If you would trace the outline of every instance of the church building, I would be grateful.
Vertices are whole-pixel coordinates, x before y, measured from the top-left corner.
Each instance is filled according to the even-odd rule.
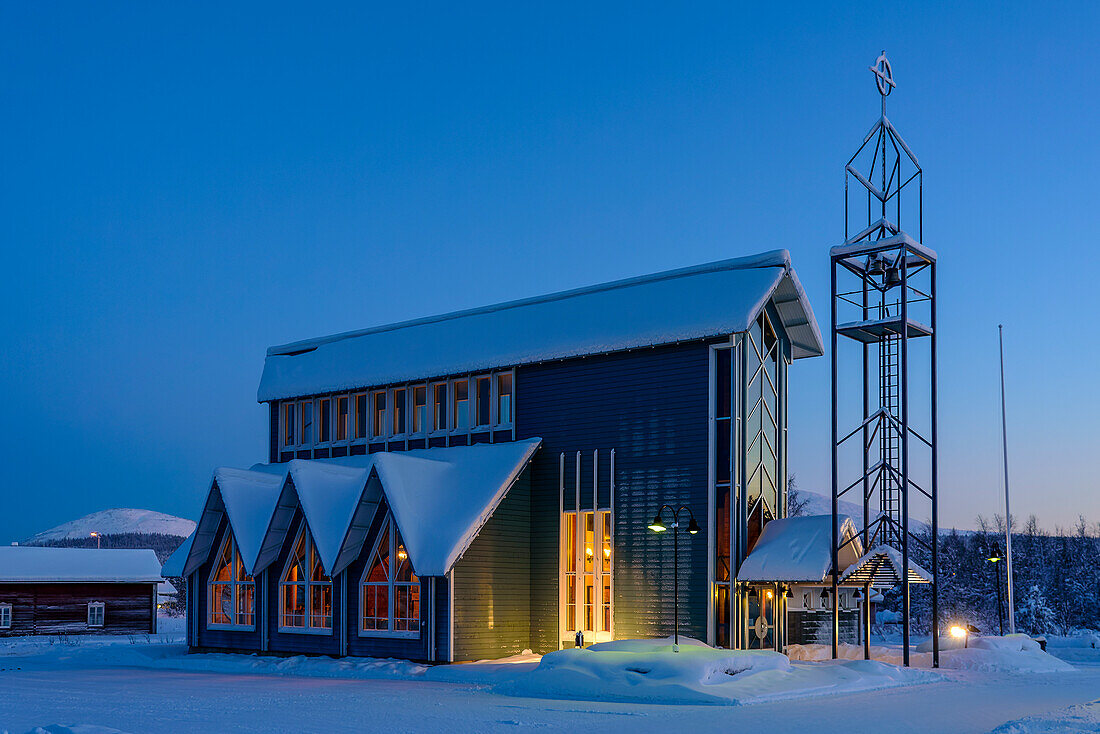
[[[783,649],[787,641],[787,605],[818,609],[829,563],[811,573],[771,573],[762,554],[741,579],[737,574],[769,524],[786,516],[788,381],[794,361],[823,354],[822,336],[786,250],[780,250],[449,314],[291,343],[268,349],[257,398],[270,408],[268,460],[248,468],[214,470],[197,531],[178,555],[179,573],[187,578],[188,644],[194,650],[399,657],[427,661],[477,660],[614,639],[671,635],[678,615],[679,633],[725,647]],[[649,527],[662,506],[683,507],[680,526],[658,534]],[[825,538],[830,518],[807,527]],[[778,524],[767,547],[781,547]],[[680,598],[674,611],[675,570]]]

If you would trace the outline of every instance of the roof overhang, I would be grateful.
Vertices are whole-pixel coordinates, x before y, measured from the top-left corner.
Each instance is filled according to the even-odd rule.
[[[839,581],[841,585],[858,586],[893,587],[903,581],[903,566],[901,552],[889,545],[879,545],[858,559],[841,574]],[[908,583],[913,584],[930,583],[933,579],[928,572],[910,559],[908,565]]]

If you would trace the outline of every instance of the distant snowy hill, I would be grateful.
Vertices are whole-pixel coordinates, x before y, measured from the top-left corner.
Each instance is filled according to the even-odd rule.
[[[825,515],[831,513],[831,498],[827,495],[799,489],[800,498],[809,500],[802,514],[807,515]],[[862,527],[862,506],[841,498],[839,502],[839,513],[850,516],[858,529]],[[928,524],[916,518],[910,517],[911,530],[918,533],[930,529]],[[859,490],[857,489],[850,494],[859,499]],[[876,507],[871,507],[871,513],[872,519],[876,513]]]
[[[90,533],[95,532],[103,535],[136,534],[159,534],[183,537],[189,536],[196,526],[194,521],[150,510],[123,508],[116,508],[96,512],[39,533],[22,542],[26,545],[34,545],[74,539],[82,539],[90,537]]]

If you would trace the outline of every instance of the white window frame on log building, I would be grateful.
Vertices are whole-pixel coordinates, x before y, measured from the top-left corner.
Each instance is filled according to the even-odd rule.
[[[87,604],[87,627],[103,627],[105,624],[105,602],[93,601]]]

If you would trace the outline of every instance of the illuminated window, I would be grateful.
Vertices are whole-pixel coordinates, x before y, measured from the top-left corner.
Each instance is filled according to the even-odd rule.
[[[469,424],[469,385],[468,380],[458,380],[453,383],[453,409],[452,413],[453,419],[452,428],[456,430],[468,428]]]
[[[283,408],[283,445],[287,447],[292,447],[296,445],[296,430],[297,424],[296,407],[296,403],[284,403]]]
[[[335,437],[337,441],[346,441],[348,437],[348,423],[350,403],[350,399],[346,396],[337,398]]]
[[[427,387],[423,385],[412,388],[413,409],[412,414],[412,432],[416,434],[422,433],[426,430],[428,414],[427,411]]]
[[[308,446],[313,443],[313,401],[306,401],[299,403],[300,411],[300,444]]]
[[[355,400],[355,430],[354,435],[356,439],[367,439],[368,417],[368,397],[366,393],[359,393],[354,396]]]
[[[12,605],[9,603],[0,604],[0,629],[10,629],[12,626]]]
[[[509,372],[496,375],[497,385],[497,424],[505,425],[511,424],[513,419],[512,410],[512,374]]]
[[[448,385],[444,383],[442,384],[437,384],[433,386],[433,423],[432,427],[433,431],[441,431],[446,430],[448,426],[447,419],[447,407],[448,403],[447,392]]]
[[[393,424],[392,435],[404,435],[406,427],[406,411],[407,407],[406,396],[406,390],[403,388],[398,388],[393,391],[393,402],[392,406]]]
[[[571,638],[577,630],[593,634],[596,639],[610,639],[612,624],[612,597],[613,565],[611,512],[607,510],[563,513],[562,523],[561,566],[563,570],[561,602],[565,628]]]
[[[387,432],[386,411],[386,391],[376,391],[373,395],[373,409],[372,438],[376,438],[385,437]]]
[[[105,618],[105,602],[92,601],[87,604],[87,626],[92,627],[103,627]]]
[[[250,628],[254,626],[255,588],[254,579],[245,572],[241,557],[231,533],[227,533],[216,562],[212,570],[208,585],[208,625],[239,626]]]
[[[413,572],[409,556],[395,522],[390,514],[385,520],[361,581],[361,632],[365,634],[393,633],[400,634],[418,633],[420,628],[420,581]]]
[[[490,425],[491,393],[491,380],[489,376],[475,378],[476,396],[475,425],[479,427]]]
[[[309,533],[303,527],[295,541],[294,548],[280,582],[280,628],[288,631],[301,630],[332,630],[332,587],[331,578],[325,574],[318,554]]]
[[[317,415],[318,427],[318,441],[325,444],[331,440],[332,408],[332,399],[325,398],[318,401],[318,410]]]

